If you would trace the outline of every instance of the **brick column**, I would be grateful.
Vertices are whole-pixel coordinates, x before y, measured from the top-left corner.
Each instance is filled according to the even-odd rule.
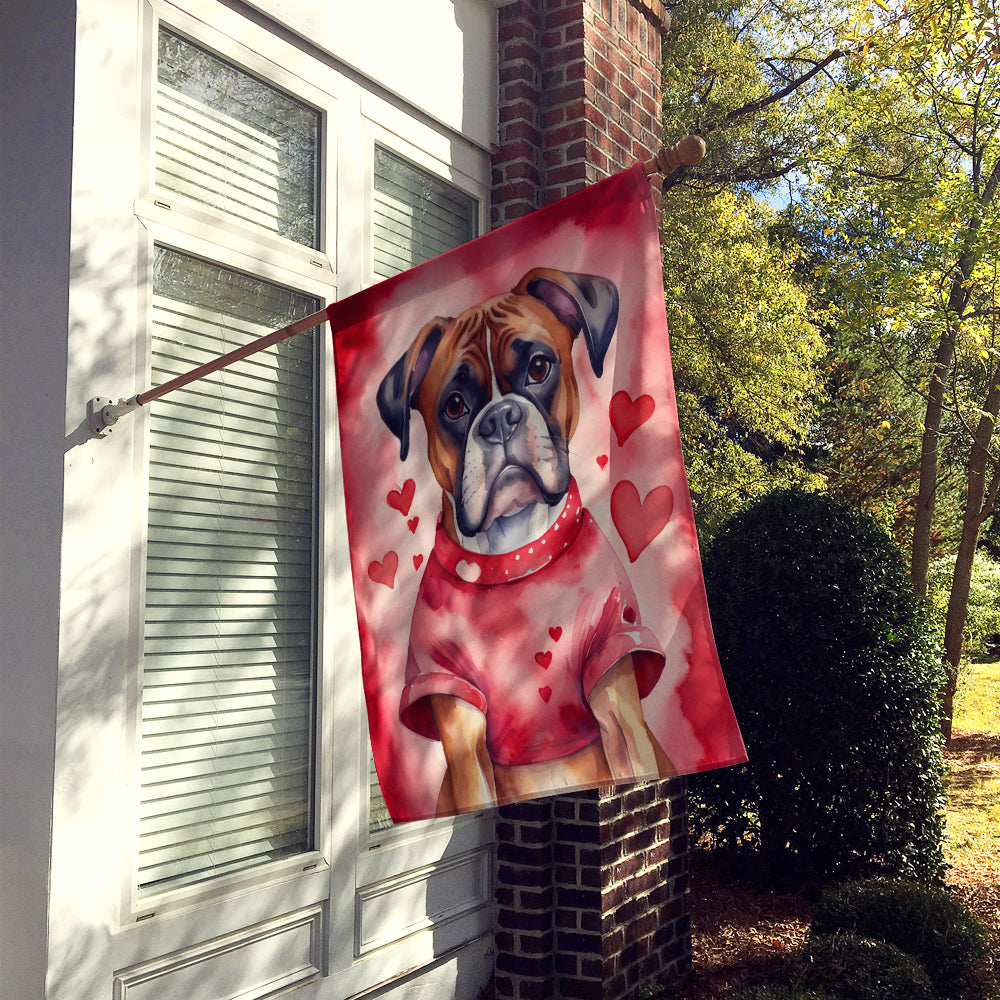
[[[647,157],[660,144],[660,52],[669,17],[661,0],[514,0],[498,10],[499,44],[499,136],[493,159],[493,225],[503,224]]]
[[[555,996],[553,985],[553,960],[555,940],[554,910],[555,906],[553,855],[554,830],[551,799],[541,799],[499,808],[496,826],[497,853],[495,885],[495,974],[496,996],[533,1000],[549,1000]]]
[[[496,930],[496,997],[514,1000],[618,1000],[632,994],[637,987],[686,972],[692,959],[688,907],[686,780],[675,779],[538,800],[500,808],[497,825]],[[499,8],[499,136],[493,160],[492,222],[499,226],[649,156],[660,143],[660,50],[669,19],[661,0],[516,0]]]
[[[498,142],[492,160],[492,179],[491,220],[493,228],[527,214],[540,206],[540,194],[544,187],[544,170],[542,152],[542,125],[541,54],[539,48],[543,15],[539,0],[516,0],[498,10],[499,70]]]

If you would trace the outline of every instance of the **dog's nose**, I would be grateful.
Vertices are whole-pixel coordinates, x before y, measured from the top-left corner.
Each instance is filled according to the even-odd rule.
[[[523,410],[520,404],[514,400],[506,400],[496,404],[483,418],[480,423],[478,433],[480,438],[487,443],[496,445],[505,443],[512,437],[523,419]]]

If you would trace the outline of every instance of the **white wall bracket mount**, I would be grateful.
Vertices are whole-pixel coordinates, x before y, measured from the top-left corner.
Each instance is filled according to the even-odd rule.
[[[121,398],[116,402],[109,398],[97,396],[89,400],[87,404],[87,413],[88,423],[93,437],[103,438],[110,434],[115,423],[124,414],[138,408],[140,404],[135,396],[126,400]]]

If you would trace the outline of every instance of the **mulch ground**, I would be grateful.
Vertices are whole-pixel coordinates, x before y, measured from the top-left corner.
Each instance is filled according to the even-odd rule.
[[[774,982],[787,958],[807,940],[812,913],[811,893],[806,889],[790,892],[764,890],[741,881],[711,851],[693,850],[690,855],[693,972],[665,989],[659,1000],[721,1000],[748,986]],[[1000,857],[975,855],[952,867],[945,882],[985,924],[991,938],[990,956],[980,968],[969,990],[969,1000],[1000,1000]],[[981,735],[957,734],[945,754],[950,768],[958,769],[968,765],[972,757],[984,755],[1000,759],[1000,740],[990,737],[985,745]]]
[[[806,940],[812,916],[812,906],[805,891],[785,892],[762,890],[739,881],[711,851],[694,850],[690,853],[691,889],[689,900],[692,922],[693,968],[691,973],[662,993],[663,1000],[718,1000],[746,987],[774,981],[788,957]]]

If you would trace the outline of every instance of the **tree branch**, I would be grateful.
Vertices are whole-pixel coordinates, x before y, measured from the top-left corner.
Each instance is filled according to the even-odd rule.
[[[706,187],[717,187],[721,190],[731,185],[753,182],[758,183],[781,179],[801,164],[796,160],[785,164],[757,170],[745,165],[736,167],[730,170],[707,173],[699,171],[693,179]],[[665,193],[684,180],[688,173],[688,165],[681,165],[663,179],[661,190]]]
[[[893,174],[884,174],[859,168],[855,168],[852,172],[858,176],[880,181],[908,183],[912,180],[907,173],[901,171]],[[906,170],[916,161],[914,160],[907,165]]]
[[[729,123],[738,118],[756,113],[771,105],[780,101],[823,71],[831,64],[847,55],[847,50],[835,49],[819,62],[814,65],[808,72],[794,79],[786,86],[775,92],[730,111],[717,123],[702,127],[701,134],[707,134]]]

